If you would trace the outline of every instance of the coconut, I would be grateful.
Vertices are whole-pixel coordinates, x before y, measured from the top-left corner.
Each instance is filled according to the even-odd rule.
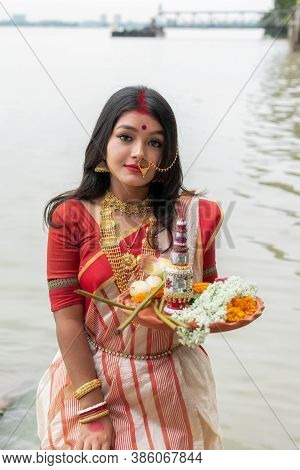
[[[162,281],[161,277],[153,275],[149,275],[145,280],[145,282],[151,287],[149,288],[154,288],[158,287],[161,283]]]
[[[131,296],[138,294],[145,293],[149,293],[151,288],[149,284],[146,282],[142,280],[137,280],[139,281],[134,281],[131,285],[129,291]]]

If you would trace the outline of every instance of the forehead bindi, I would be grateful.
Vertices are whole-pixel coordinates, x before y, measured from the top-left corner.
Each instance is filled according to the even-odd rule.
[[[145,121],[139,122],[135,119],[135,120],[128,119],[128,116],[127,119],[118,123],[118,124],[115,129],[117,131],[120,129],[127,129],[133,131],[134,133],[139,132],[146,132],[150,134],[148,135],[158,134],[162,136],[164,136],[164,132],[162,128],[156,123],[146,123]]]

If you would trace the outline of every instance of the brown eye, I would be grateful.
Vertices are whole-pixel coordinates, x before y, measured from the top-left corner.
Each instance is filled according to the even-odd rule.
[[[153,142],[158,145],[153,145],[154,147],[159,148],[162,146],[161,142],[157,140],[153,140],[150,142]]]
[[[132,138],[128,135],[126,134],[122,134],[118,136],[119,139],[123,141],[128,141],[127,138],[131,139]],[[125,139],[122,138],[125,137]]]

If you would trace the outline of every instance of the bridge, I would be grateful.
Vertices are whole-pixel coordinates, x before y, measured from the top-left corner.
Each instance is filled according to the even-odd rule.
[[[201,28],[205,29],[210,28],[262,28],[270,25],[278,27],[283,26],[282,11],[268,13],[265,11],[246,10],[220,11],[206,11],[202,10],[198,11],[163,11],[161,5],[158,10],[157,19],[160,24],[167,27],[180,28]],[[286,10],[286,14],[288,14],[289,10]]]

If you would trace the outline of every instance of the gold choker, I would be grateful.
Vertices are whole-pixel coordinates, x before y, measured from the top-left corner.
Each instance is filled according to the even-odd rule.
[[[151,210],[151,204],[149,199],[144,199],[146,200],[128,203],[122,201],[115,195],[112,192],[108,191],[105,196],[103,207],[107,208],[111,208],[119,211],[126,214],[131,215],[145,214]]]

